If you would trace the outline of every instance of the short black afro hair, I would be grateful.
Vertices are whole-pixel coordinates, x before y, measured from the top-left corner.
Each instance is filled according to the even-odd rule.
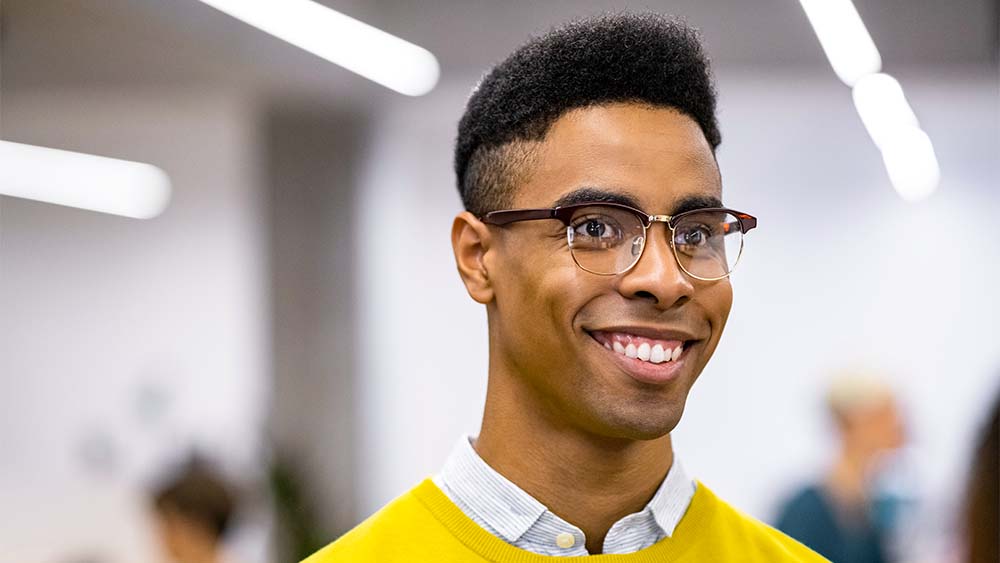
[[[465,208],[478,216],[510,205],[516,187],[533,154],[525,141],[542,141],[553,122],[572,109],[617,102],[630,102],[675,109],[695,119],[714,151],[722,140],[715,115],[716,95],[709,66],[698,32],[681,22],[652,13],[621,13],[604,15],[576,21],[529,41],[487,73],[471,96],[459,126],[454,161],[458,187]]]

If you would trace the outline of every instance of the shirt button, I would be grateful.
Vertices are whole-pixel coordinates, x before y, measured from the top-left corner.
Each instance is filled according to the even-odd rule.
[[[556,543],[558,547],[563,548],[570,548],[574,546],[576,540],[573,534],[564,532],[557,535],[556,538]]]

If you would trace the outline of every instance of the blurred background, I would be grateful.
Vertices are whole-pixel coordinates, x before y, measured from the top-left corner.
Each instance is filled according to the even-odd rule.
[[[426,96],[404,96],[262,32],[196,0],[0,0],[0,139],[154,164],[171,177],[172,198],[160,216],[143,220],[0,196],[0,560],[24,563],[165,561],[158,497],[180,475],[209,471],[235,499],[224,547],[233,562],[291,561],[337,536],[438,468],[461,433],[477,433],[486,385],[486,312],[467,297],[455,271],[448,238],[451,217],[461,209],[451,166],[457,120],[477,78],[531,35],[575,17],[628,7],[680,15],[702,30],[718,83],[723,141],[719,154],[726,203],[760,217],[734,278],[735,304],[722,344],[692,393],[674,445],[688,472],[748,513],[772,523],[795,488],[819,479],[838,454],[838,435],[825,399],[834,374],[852,366],[878,373],[897,401],[906,437],[883,475],[908,512],[911,540],[898,550],[900,561],[941,561],[952,555],[974,446],[1000,384],[1000,237],[1000,88],[998,0],[858,0],[854,2],[881,54],[883,70],[899,79],[940,163],[940,182],[932,195],[915,203],[899,196],[853,104],[851,91],[833,72],[800,3],[789,1],[529,2],[324,0],[320,3],[426,48],[440,61],[440,80]]]

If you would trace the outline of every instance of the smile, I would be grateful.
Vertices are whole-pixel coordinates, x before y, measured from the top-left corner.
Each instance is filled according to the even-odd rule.
[[[636,334],[624,331],[588,331],[591,337],[613,355],[614,362],[635,379],[648,383],[662,384],[675,378],[685,358],[685,350],[696,341],[680,335],[663,335],[656,337]]]

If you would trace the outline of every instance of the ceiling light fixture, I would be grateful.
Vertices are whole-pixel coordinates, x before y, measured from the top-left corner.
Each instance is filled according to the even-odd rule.
[[[892,77],[881,72],[881,57],[852,0],[799,0],[834,71],[843,82],[852,87],[852,96],[859,115],[873,141],[881,152],[890,181],[897,192],[908,201],[919,201],[933,193],[940,181],[940,170],[932,143],[928,135],[920,128],[915,114],[907,101],[900,84]]]
[[[900,129],[918,127],[918,121],[897,80],[888,74],[876,73],[861,78],[852,90],[852,96],[859,115],[874,143],[881,149]]]
[[[432,90],[438,81],[440,68],[436,57],[428,50],[310,0],[199,0],[204,3],[265,32],[400,93],[411,96],[420,96]]]
[[[879,72],[881,68],[881,58],[877,48],[854,5],[851,0],[799,0],[832,67],[840,79],[849,86],[853,86],[863,75]]]
[[[0,194],[140,219],[149,219],[160,214],[170,200],[171,184],[166,173],[153,165],[31,145],[0,141]]]

